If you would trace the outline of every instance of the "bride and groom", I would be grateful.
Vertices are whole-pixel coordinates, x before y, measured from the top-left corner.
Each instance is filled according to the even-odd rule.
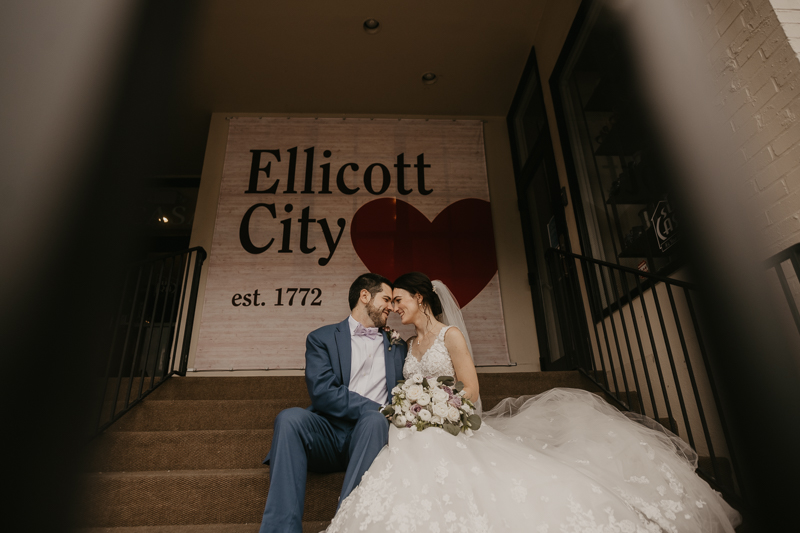
[[[341,323],[322,327],[307,336],[305,377],[313,406],[282,411],[276,419],[272,447],[264,462],[270,465],[270,487],[260,532],[301,532],[307,470],[322,472],[346,471],[338,511],[327,531],[510,532],[600,531],[633,533],[663,531],[729,531],[739,520],[738,514],[694,472],[698,456],[674,435],[636,423],[589,392],[558,388],[536,396],[505,400],[483,415],[484,426],[472,435],[452,435],[436,427],[421,431],[391,427],[378,408],[391,400],[390,392],[398,380],[418,373],[427,376],[457,376],[471,400],[479,401],[479,388],[469,342],[458,305],[445,286],[420,273],[408,273],[391,283],[382,276],[367,273],[354,280],[349,293],[351,315]],[[414,324],[417,334],[406,343],[395,344],[383,329],[390,311],[398,312],[404,324]]]

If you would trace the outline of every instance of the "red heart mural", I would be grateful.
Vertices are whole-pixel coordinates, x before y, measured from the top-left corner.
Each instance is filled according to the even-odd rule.
[[[352,216],[351,237],[356,252],[369,270],[393,280],[402,274],[412,271],[421,271],[433,279],[439,279],[447,285],[463,308],[482,291],[497,271],[495,246],[489,202],[471,198],[458,201],[448,206],[431,222],[412,205],[394,198],[381,198],[366,203]]]

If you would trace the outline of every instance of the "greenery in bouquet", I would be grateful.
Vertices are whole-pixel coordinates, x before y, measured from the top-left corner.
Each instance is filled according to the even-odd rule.
[[[392,404],[382,407],[381,412],[397,427],[415,428],[418,432],[430,427],[439,427],[454,435],[458,435],[461,432],[469,434],[481,427],[481,419],[475,412],[475,406],[465,395],[462,382],[456,382],[452,376],[440,376],[434,382],[417,373],[406,380],[398,381],[398,385],[392,389]]]

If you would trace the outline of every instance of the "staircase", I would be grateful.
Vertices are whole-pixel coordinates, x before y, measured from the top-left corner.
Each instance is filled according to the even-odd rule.
[[[294,406],[306,407],[310,403],[303,377],[226,377],[222,378],[176,377],[169,380],[91,443],[90,457],[83,480],[81,506],[76,519],[79,533],[180,533],[189,532],[254,533],[258,530],[269,486],[269,467],[261,464],[270,446],[275,416],[282,410]],[[595,384],[578,372],[479,374],[484,409],[489,409],[503,398],[540,393],[555,387],[568,387],[600,392]],[[321,475],[309,473],[304,516],[304,533],[323,531],[333,516],[343,480],[343,473]]]

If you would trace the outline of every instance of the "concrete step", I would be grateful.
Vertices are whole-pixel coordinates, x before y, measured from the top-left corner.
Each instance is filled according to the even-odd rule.
[[[216,377],[191,376],[171,378],[91,443],[90,459],[83,480],[84,504],[78,523],[85,533],[183,533],[188,531],[234,533],[257,532],[269,486],[269,467],[260,464],[270,447],[275,418],[281,410],[291,407],[305,407],[310,404],[304,378],[300,376],[274,377]],[[577,388],[600,393],[600,388],[579,372],[549,372],[545,373],[478,373],[485,410],[504,398],[538,394],[556,387]],[[333,516],[344,477],[343,473],[320,475],[309,472],[304,519],[304,533],[315,533],[324,529]]]
[[[138,376],[132,378],[128,377],[116,378],[111,378],[105,383],[98,381],[94,384],[99,395],[104,391],[104,401],[111,403],[114,399],[116,394],[118,408],[123,405],[126,397],[132,400],[140,395],[140,387],[143,394],[153,386],[160,386],[158,383],[162,381],[163,377],[157,377],[153,380],[149,377],[142,378]],[[172,378],[167,378],[164,383],[168,382]]]
[[[277,399],[301,399],[306,402],[300,405],[310,405],[304,376],[248,377],[215,377],[189,376],[184,378],[174,376],[148,396],[147,400],[254,400]],[[589,379],[575,371],[557,372],[491,373],[479,373],[481,394],[510,396],[537,394],[555,387],[581,388],[594,391],[600,391]]]
[[[590,380],[575,370],[554,372],[495,373],[478,373],[481,397],[516,397],[524,395],[536,395],[557,387],[582,389],[594,392],[600,392],[599,388]]]
[[[152,401],[148,399],[135,407],[127,414],[107,429],[106,433],[129,432],[258,429],[270,429],[274,427],[275,418],[282,410],[294,407],[307,408],[301,400],[178,400]],[[484,410],[490,409],[507,396],[498,394],[497,396],[482,396]]]
[[[207,378],[201,377],[171,378],[109,428],[108,432],[123,431],[169,431],[211,429],[264,429],[272,427],[275,417],[281,410],[291,407],[307,407],[310,403],[304,379],[301,375],[284,377],[239,377]],[[547,372],[549,373],[480,374],[481,392],[485,409],[490,409],[502,398],[538,394],[555,387],[580,388],[600,392],[592,382],[577,372]]]
[[[182,431],[205,430],[264,429],[273,428],[275,418],[280,411],[292,407],[307,407],[309,402],[299,398],[250,400],[152,400],[148,398],[108,429],[109,432],[130,431]]]
[[[195,524],[187,526],[145,526],[123,527],[84,527],[73,529],[73,533],[258,533],[260,524]],[[303,522],[303,533],[318,533],[328,527],[330,521],[327,520],[319,522]]]
[[[637,392],[633,390],[625,392],[619,392],[613,393],[613,397],[628,405],[630,411],[636,413],[642,413],[641,400]],[[617,403],[611,400],[608,393],[601,394],[604,399],[616,408],[622,409],[617,404]]]
[[[78,528],[73,530],[73,533],[257,533],[261,524],[251,524],[223,524],[189,525],[151,526],[118,527],[86,528]],[[329,521],[316,521],[314,522],[303,522],[303,533],[318,533],[324,531],[330,523]]]
[[[107,432],[93,440],[85,469],[88,472],[125,472],[169,470],[251,469],[259,467],[270,447],[273,434],[273,429],[243,430],[152,431],[148,432]]]
[[[698,469],[713,475],[713,466],[716,466],[716,482],[723,486],[734,486],[734,477],[732,464],[729,458],[725,457],[715,457],[713,463],[711,457],[703,456],[698,456]]]
[[[147,397],[153,400],[254,400],[277,399],[299,399],[304,401],[304,405],[310,404],[304,376],[244,377],[214,377],[192,376],[184,377],[174,376]]]
[[[75,526],[87,528],[107,528],[141,526],[181,526],[223,524],[259,524],[268,492],[269,480],[269,468],[243,470],[210,470],[138,472],[119,472],[87,474],[82,477],[81,498],[82,504]],[[303,520],[307,522],[325,522],[333,518],[344,477],[344,473],[324,474],[309,473]],[[256,526],[250,531],[258,531]]]

